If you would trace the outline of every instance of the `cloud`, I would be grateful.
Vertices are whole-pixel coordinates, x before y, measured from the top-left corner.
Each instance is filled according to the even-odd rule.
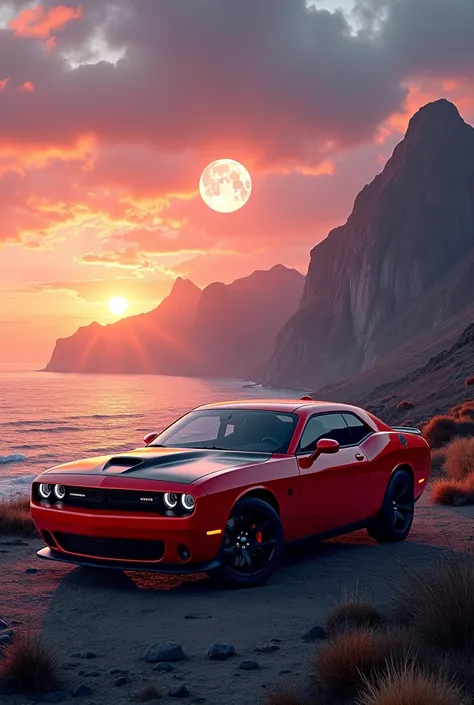
[[[159,304],[162,299],[169,294],[173,283],[172,279],[158,278],[148,281],[132,280],[123,276],[111,279],[101,279],[86,281],[59,281],[41,282],[19,290],[21,293],[34,295],[51,293],[56,295],[61,293],[71,295],[85,302],[97,304],[102,304],[114,295],[121,295],[126,297],[130,303],[137,304],[142,303],[151,308]]]
[[[46,1],[36,6],[15,0],[16,15],[0,33],[0,203],[2,210],[0,242],[21,242],[36,247],[79,236],[86,228],[104,246],[85,249],[82,262],[95,257],[98,265],[145,267],[144,255],[201,257],[222,257],[223,253],[272,251],[274,257],[285,258],[291,251],[297,259],[347,214],[356,193],[381,165],[379,142],[385,151],[420,101],[448,92],[472,109],[466,98],[474,56],[470,33],[474,4],[459,0],[358,0],[356,4],[357,32],[342,13],[308,8],[303,0],[240,0],[236,2],[217,0],[124,0]],[[241,160],[251,169],[255,187],[253,198],[245,208],[227,220],[207,210],[196,195],[199,176],[206,163],[224,154]]]
[[[46,9],[40,5],[23,9],[18,16],[17,16],[8,23],[8,27],[17,35],[25,37],[49,38],[52,32],[59,29],[72,20],[80,18],[82,14],[82,9],[80,6],[76,8],[59,5]]]

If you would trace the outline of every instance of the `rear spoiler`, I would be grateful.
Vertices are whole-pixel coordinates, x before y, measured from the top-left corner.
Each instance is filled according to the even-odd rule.
[[[418,435],[422,435],[420,430],[418,428],[412,427],[392,427],[392,430],[396,432],[402,433],[406,433]]]

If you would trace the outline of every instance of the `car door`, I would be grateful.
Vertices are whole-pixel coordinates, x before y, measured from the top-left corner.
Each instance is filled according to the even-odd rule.
[[[328,412],[314,414],[309,418],[303,431],[297,450],[297,457],[310,455],[316,447],[317,441],[323,438],[329,438],[339,441],[340,450],[334,454],[321,454],[309,469],[299,468],[300,478],[298,513],[299,533],[301,537],[323,533],[348,526],[364,519],[365,504],[368,480],[368,459],[354,439],[350,429],[342,413]]]

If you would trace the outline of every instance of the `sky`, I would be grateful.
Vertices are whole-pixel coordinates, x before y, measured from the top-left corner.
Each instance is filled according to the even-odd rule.
[[[443,97],[454,101],[466,121],[474,123],[474,3],[470,0],[295,0],[74,0],[35,2],[0,1],[0,362],[47,362],[56,339],[96,320],[104,324],[117,320],[106,304],[113,295],[127,298],[129,315],[151,310],[168,294],[177,276],[188,277],[201,287],[217,280],[227,282],[279,263],[307,272],[310,250],[348,217],[358,191],[380,171],[404,133],[410,116],[425,103]],[[199,177],[207,164],[224,156],[241,161],[252,174],[253,194],[245,207],[233,214],[217,214],[204,204],[198,193]]]

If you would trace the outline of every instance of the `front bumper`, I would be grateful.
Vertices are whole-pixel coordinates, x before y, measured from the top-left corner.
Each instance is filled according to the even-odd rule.
[[[173,573],[192,573],[210,569],[218,565],[217,558],[221,544],[224,525],[217,525],[209,519],[207,512],[197,512],[189,517],[172,518],[140,513],[97,512],[89,510],[72,508],[53,508],[31,503],[32,518],[48,548],[40,550],[38,555],[43,558],[85,565],[133,570],[142,570]],[[183,559],[183,546],[188,554]]]
[[[186,563],[170,565],[166,565],[161,563],[149,563],[114,560],[103,560],[96,558],[90,558],[77,555],[66,554],[60,551],[46,547],[37,551],[38,558],[49,560],[84,566],[93,568],[123,570],[125,571],[150,572],[179,575],[192,574],[206,572],[219,567],[220,562],[216,559],[203,563]]]

